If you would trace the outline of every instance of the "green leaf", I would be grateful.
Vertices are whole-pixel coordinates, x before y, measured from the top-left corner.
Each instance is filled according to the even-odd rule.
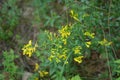
[[[120,59],[119,59],[115,61],[116,64],[120,64]]]
[[[79,75],[75,75],[77,76],[72,77],[71,80],[82,80]]]
[[[120,77],[116,79],[116,80],[120,80]]]

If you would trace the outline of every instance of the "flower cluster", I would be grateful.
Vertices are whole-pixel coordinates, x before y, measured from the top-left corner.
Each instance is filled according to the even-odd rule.
[[[38,63],[35,63],[35,67],[34,71],[36,71],[40,68],[39,67]]]
[[[74,61],[80,63],[82,63],[82,60],[83,56],[81,56],[81,51],[82,47],[81,46],[77,46],[73,48],[74,54],[78,55],[76,56],[78,57],[74,57]]]
[[[49,55],[48,59],[50,62],[55,61],[57,63],[64,62],[66,64],[69,62],[66,60],[68,55],[67,52],[68,54],[68,49],[64,47],[66,46],[62,46],[67,44],[67,40],[71,33],[71,26],[67,25],[63,26],[62,27],[59,31],[58,29],[59,34],[57,35],[54,33],[47,34],[50,35],[48,37],[50,41],[51,39],[53,43],[51,43],[55,46],[51,48],[50,53],[50,57]]]
[[[91,33],[87,31],[83,33],[85,34],[84,35],[88,37],[93,39],[95,37],[95,33]],[[86,41],[85,44],[87,48],[89,48],[91,44],[91,41]]]
[[[55,37],[57,37],[56,33],[54,33],[46,31],[46,33],[48,34],[48,38],[51,42]]]
[[[77,56],[79,57],[75,57],[74,60],[75,61],[79,63],[82,63],[82,60],[83,56]]]
[[[61,27],[63,28],[59,30],[59,34],[60,33],[62,38],[67,38],[70,34],[69,26],[67,25]]]
[[[81,49],[83,48],[81,46],[77,46],[73,48],[74,54],[79,54]]]
[[[34,52],[35,52],[37,45],[36,43],[34,47],[32,44],[32,41],[31,40],[27,43],[29,44],[24,45],[23,49],[22,47],[23,53],[23,55],[28,55],[26,56],[31,57],[33,53]]]
[[[84,35],[90,37],[90,38],[94,38],[95,34],[96,33],[85,32]]]
[[[71,34],[70,29],[71,27],[67,25],[63,26],[62,27],[59,31],[60,37],[61,35],[61,39],[63,42],[65,46],[67,43],[67,39],[70,35]]]
[[[104,46],[108,46],[112,44],[112,42],[110,42],[104,38],[103,40],[98,42],[100,44]]]
[[[59,31],[59,35],[57,35],[54,33],[47,34],[50,36],[48,36],[49,40],[52,40],[54,47],[51,48],[49,58],[48,56],[48,60],[51,62],[55,62],[54,61],[57,63],[64,62],[64,64],[67,64],[69,59],[68,60],[68,55],[71,53],[69,48],[67,46],[68,41],[69,43],[68,38],[70,40],[69,36],[71,36],[71,32],[73,28],[72,26],[64,25],[66,26],[61,26],[63,27],[59,30],[57,31]],[[82,61],[83,55],[80,59],[81,53],[81,49],[83,48],[79,45],[74,47],[71,46],[72,51],[73,49],[74,54],[72,54],[76,56],[73,60],[79,63],[83,62]],[[89,45],[89,43],[87,43],[85,44]]]
[[[40,77],[42,77],[42,78],[48,75],[48,72],[46,71],[39,71]]]
[[[35,63],[35,66],[34,71],[37,71],[42,79],[44,77],[49,74],[48,73],[47,71],[42,71],[38,70],[39,68],[39,64],[37,63]],[[38,80],[38,78],[35,78],[35,80]]]
[[[72,9],[70,12],[70,16],[77,21],[79,21],[78,17],[78,13],[77,15]]]
[[[86,41],[88,42],[85,42],[86,47],[88,47],[89,48],[91,44],[91,41]]]
[[[59,54],[60,50],[59,52],[58,49],[51,49],[51,54],[48,59],[50,60],[48,61],[53,61],[54,60],[58,63],[62,61],[65,61],[67,58],[67,49],[63,49],[65,48],[61,49],[61,54],[60,52]]]

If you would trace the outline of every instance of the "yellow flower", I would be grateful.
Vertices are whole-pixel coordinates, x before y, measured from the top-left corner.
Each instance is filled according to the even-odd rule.
[[[23,49],[22,47],[23,53],[23,55],[28,55],[26,56],[31,57],[33,52],[35,52],[37,45],[36,43],[34,47],[32,45],[32,41],[31,40],[27,43],[29,44],[24,45]]]
[[[49,74],[48,73],[47,71],[46,71],[39,71],[40,77],[44,77]]]
[[[79,57],[75,57],[74,60],[75,61],[79,63],[82,63],[82,60],[83,56],[77,56]]]
[[[53,61],[51,60],[56,56],[52,55],[48,58],[49,61]]]
[[[53,40],[52,37],[52,33],[50,31],[48,36],[49,40],[53,41],[51,40]]]
[[[54,38],[58,38],[57,37],[56,33],[54,33],[46,31],[46,32],[48,36],[48,38],[51,42]]]
[[[91,44],[91,41],[87,41],[89,42],[85,42],[86,47],[88,47],[89,48]]]
[[[39,78],[35,78],[34,80],[39,80]]]
[[[38,63],[35,63],[35,67],[34,71],[36,71],[40,68],[39,67]]]
[[[68,44],[67,43],[67,40],[66,39],[62,39],[64,45]]]
[[[55,59],[57,63],[61,62],[61,60],[60,59],[56,57]]]
[[[78,17],[78,13],[77,15],[72,9],[70,12],[70,16],[77,21],[79,21]]]
[[[84,35],[89,37],[94,38],[95,34],[96,33],[85,32]]]
[[[66,54],[68,51],[68,49],[64,48],[63,50],[63,54]]]
[[[60,54],[57,56],[61,59],[65,59],[64,60],[67,58],[66,54]]]
[[[104,46],[108,46],[112,44],[113,43],[108,41],[104,38],[103,40],[98,42],[100,44]]]
[[[60,35],[61,33],[62,38],[67,38],[70,34],[69,28],[67,24],[66,26],[63,26],[62,29],[59,30]]]
[[[74,54],[77,54],[81,52],[79,51],[83,48],[80,46],[75,46],[77,47],[73,48]]]
[[[51,54],[54,54],[58,51],[56,49],[52,48],[51,50]]]

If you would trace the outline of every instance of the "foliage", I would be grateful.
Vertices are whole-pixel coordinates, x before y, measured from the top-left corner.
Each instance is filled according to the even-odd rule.
[[[0,10],[0,16],[1,14],[0,19],[0,40],[7,40],[13,36],[13,33],[19,22],[20,13],[20,9],[17,8],[19,7],[15,4],[17,4],[17,0],[6,0],[8,1],[4,2],[4,4],[3,4],[1,9]]]
[[[77,75],[73,77],[72,76],[71,80],[81,80],[79,76],[80,75]]]
[[[115,65],[115,69],[114,69],[116,73],[117,78],[115,79],[118,80],[120,79],[120,59],[117,60],[113,62],[115,63],[114,67]]]
[[[66,20],[65,14],[62,13],[65,12],[63,8],[65,8],[61,5],[62,3],[60,0],[60,4],[58,3],[54,0],[46,0],[48,1],[40,0],[33,0],[32,2],[32,6],[35,8],[33,13],[34,17],[33,24],[37,24],[38,25],[42,24],[42,28],[45,29],[47,29],[48,27],[48,29],[52,27],[58,28],[61,26],[58,24],[64,24],[66,22],[65,18]],[[43,23],[40,23],[41,22]]]
[[[94,80],[104,80],[102,79],[119,80],[120,78],[120,69],[119,64],[120,66],[119,54],[120,42],[119,44],[120,34],[119,30],[120,28],[120,23],[119,25],[120,19],[119,15],[120,13],[120,8],[119,6],[120,0],[116,1],[117,0],[95,0],[97,1],[91,0],[64,0],[66,1],[58,0],[31,0],[30,6],[33,8],[32,21],[29,22],[36,26],[34,28],[38,29],[37,41],[31,40],[29,40],[28,44],[23,45],[23,47],[18,46],[19,50],[20,48],[22,50],[18,51],[21,56],[18,57],[23,60],[25,64],[23,67],[26,71],[30,71],[26,69],[27,66],[33,74],[29,79],[32,80],[89,80],[87,79]],[[17,5],[17,0],[8,0],[8,1],[4,3],[0,12],[1,15],[0,20],[0,40],[8,40],[13,36],[13,32],[19,23],[19,16],[20,10]],[[13,80],[18,79],[14,76],[19,75],[17,74],[18,68],[14,63],[14,61],[16,57],[13,50],[10,50],[10,52],[6,51],[3,52],[3,57],[4,59],[3,64],[4,68],[5,69],[0,72],[5,72],[9,73],[10,78]],[[100,67],[100,69],[97,69],[95,73],[93,68],[92,67],[94,74],[91,73],[89,69],[91,64]],[[0,75],[3,80],[5,76],[2,74],[0,74]],[[98,63],[103,63],[102,66]],[[26,3],[29,0],[25,0]],[[97,64],[93,62],[98,62]],[[34,46],[32,45],[35,44]]]
[[[4,73],[5,78],[7,78],[11,80],[14,80],[18,78],[14,77],[18,74],[16,73],[20,73],[18,71],[18,67],[16,66],[14,62],[15,58],[18,58],[16,57],[18,56],[14,55],[14,51],[12,50],[8,51],[10,52],[4,51],[3,54],[4,60],[2,64],[3,64],[4,68],[3,71],[5,74]],[[8,75],[7,76],[7,74],[8,74]],[[1,78],[2,78],[2,77],[1,76]]]

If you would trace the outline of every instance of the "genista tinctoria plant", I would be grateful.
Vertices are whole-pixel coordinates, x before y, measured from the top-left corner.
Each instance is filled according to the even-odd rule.
[[[67,24],[62,26],[57,32],[52,32],[48,31],[42,32],[44,33],[40,35],[40,39],[38,43],[38,46],[40,42],[40,44],[39,48],[41,49],[40,54],[36,53],[42,62],[41,66],[40,64],[40,69],[41,73],[38,69],[38,73],[40,73],[40,76],[42,78],[47,78],[47,76],[52,77],[50,78],[52,79],[61,80],[68,79],[65,75],[64,77],[65,73],[67,76],[71,75],[69,74],[75,70],[76,63],[77,64],[82,64],[84,58],[84,54],[83,53],[85,48],[89,49],[90,48],[92,44],[92,38],[93,40],[95,37],[95,33],[94,33],[90,31],[83,30],[83,27],[79,24],[74,23],[72,24]],[[78,17],[76,15],[78,14],[71,10],[70,9],[71,17],[78,22]],[[86,41],[86,39],[88,36],[91,40],[91,41]],[[47,72],[43,72],[42,70],[46,70],[47,69]],[[71,71],[70,67],[74,68]],[[48,74],[45,77],[44,75]],[[49,70],[47,67],[49,66]],[[76,26],[79,25],[80,27]],[[36,67],[38,66],[37,64]],[[73,64],[74,62],[75,64]],[[46,69],[45,68],[46,66]]]
[[[39,74],[39,77],[45,79],[47,79],[47,77],[50,77],[51,79],[62,80],[70,79],[70,73],[74,72],[77,68],[77,65],[75,64],[81,65],[85,57],[86,57],[84,53],[89,53],[89,52],[92,46],[92,49],[94,44],[104,46],[109,46],[113,43],[104,38],[103,40],[93,41],[97,38],[96,37],[95,33],[89,30],[88,30],[83,26],[78,18],[78,14],[73,10],[70,10],[70,16],[76,21],[73,23],[67,24],[62,26],[57,32],[51,32],[46,30],[46,31],[42,33],[39,37],[39,39],[38,43],[40,51],[36,50],[36,43],[35,46],[32,46],[32,41],[30,40],[28,44],[27,44],[22,48],[23,52],[23,55],[25,55],[29,57],[31,57],[35,51],[36,54],[33,55],[35,55],[40,59],[41,63],[41,64],[36,63],[34,71],[38,74]],[[83,15],[84,17],[90,15]],[[36,80],[39,79],[37,76],[36,79]],[[73,77],[72,79],[74,79]],[[76,74],[77,76],[77,73]]]
[[[41,32],[38,37],[38,49],[34,50],[34,45],[31,50],[28,49],[30,52],[26,54],[26,53],[23,54],[31,58],[32,55],[37,56],[40,61],[40,64],[38,63],[35,64],[35,68],[34,71],[35,71],[37,75],[35,79],[36,80],[40,79],[44,79],[63,80],[72,80],[76,79],[81,80],[82,78],[88,79],[86,76],[88,74],[84,74],[84,77],[80,76],[82,73],[79,72],[79,67],[77,66],[83,66],[84,61],[86,58],[90,58],[91,54],[91,50],[93,50],[101,54],[99,58],[103,59],[103,55],[106,61],[107,59],[106,63],[108,71],[105,73],[110,75],[106,75],[103,77],[107,78],[110,77],[111,80],[112,80],[112,73],[110,65],[110,61],[112,52],[111,47],[114,43],[110,37],[110,33],[108,33],[109,27],[107,23],[106,25],[107,18],[111,17],[106,15],[108,15],[109,14],[105,10],[96,6],[97,2],[85,0],[81,0],[81,2],[79,6],[79,1],[75,1],[71,0],[69,1],[65,1],[66,3],[69,2],[66,6],[69,7],[66,12],[68,16],[67,15],[68,20],[67,20],[66,24],[62,24],[57,30],[53,31],[46,30]],[[99,78],[98,77],[96,78],[100,79],[102,78]],[[40,17],[39,13],[38,16]],[[37,17],[36,17],[36,18],[40,19]],[[104,76],[100,76],[102,75],[99,76],[102,77]]]
[[[44,34],[41,34],[40,40],[39,42],[43,41],[42,42],[40,45],[41,52],[40,52],[38,56],[42,62],[42,63],[40,66],[37,62],[34,70],[39,74],[41,78],[47,78],[45,77],[50,76],[52,80],[53,79],[59,80],[60,78],[61,80],[68,79],[63,75],[67,74],[67,75],[77,69],[75,69],[76,64],[82,64],[83,58],[84,60],[84,55],[83,53],[85,49],[84,48],[88,49],[90,48],[92,44],[92,38],[93,40],[95,37],[95,33],[88,31],[84,30],[82,26],[78,23],[79,24],[72,23],[74,24],[67,24],[63,26],[59,29],[57,33],[49,32],[50,31],[45,31]],[[32,46],[32,42],[30,40],[29,43],[23,47],[23,55],[28,55],[26,56],[31,57],[33,53],[36,49],[35,46]],[[78,17],[76,15],[78,14],[71,10],[70,13],[71,13],[71,17],[78,22]],[[86,41],[87,38],[90,38],[91,40],[91,41]],[[73,68],[71,72],[70,66],[71,67]],[[49,67],[49,69],[48,70],[47,67],[48,65]],[[77,26],[79,25],[80,27]],[[74,64],[72,63],[76,63]],[[45,66],[46,68],[45,70]],[[45,40],[42,40],[43,39]]]

